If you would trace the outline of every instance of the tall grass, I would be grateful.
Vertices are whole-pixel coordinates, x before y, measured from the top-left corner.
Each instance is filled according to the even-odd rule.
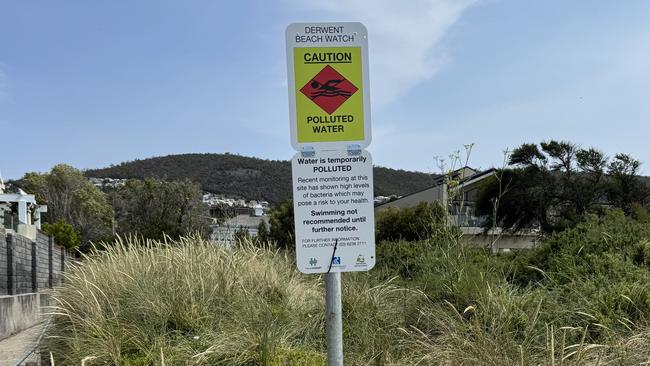
[[[650,229],[615,215],[602,220],[596,219],[573,230],[552,237],[537,250],[497,256],[486,250],[462,248],[458,231],[437,228],[428,242],[384,242],[378,246],[376,269],[368,273],[350,273],[343,275],[344,347],[346,365],[650,365],[650,257],[645,257]],[[298,274],[292,254],[245,243],[234,249],[225,249],[196,238],[184,238],[178,241],[156,242],[136,239],[120,240],[89,256],[67,272],[65,282],[55,293],[54,321],[45,346],[52,352],[57,365],[325,365],[324,300],[322,277]]]
[[[143,364],[185,364],[216,364],[243,365],[270,359],[271,355],[303,348],[320,349],[322,315],[321,284],[299,275],[293,270],[284,254],[250,246],[231,251],[205,243],[197,238],[186,238],[174,243],[161,243],[136,239],[122,240],[105,250],[89,257],[67,272],[65,282],[54,297],[56,305],[53,309],[55,320],[48,346],[62,364],[78,364],[81,359],[92,357],[86,364]]]
[[[287,253],[264,248],[258,248],[246,243],[233,250],[221,248],[198,238],[184,238],[177,242],[155,242],[133,239],[119,241],[105,250],[89,256],[67,272],[64,285],[56,291],[52,312],[55,317],[46,346],[54,355],[58,364],[77,365],[83,361],[86,365],[268,365],[320,365],[325,363],[324,294],[322,279],[317,276],[304,276],[295,270],[295,265]],[[361,364],[366,360],[390,361],[398,347],[391,344],[404,320],[403,308],[394,306],[395,302],[418,294],[392,285],[388,281],[373,283],[359,277],[346,279],[344,289],[345,329],[349,362]]]

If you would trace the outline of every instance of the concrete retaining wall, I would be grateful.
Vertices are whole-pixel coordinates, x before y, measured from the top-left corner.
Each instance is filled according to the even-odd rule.
[[[482,228],[474,227],[464,227],[460,229],[463,233],[462,241],[467,246],[491,248],[493,252],[498,252],[533,248],[540,242],[540,237],[538,233],[532,232],[512,233],[502,232],[498,230],[485,235]]]
[[[0,340],[8,337],[25,329],[32,327],[41,321],[42,311],[41,313],[42,306],[47,304],[48,296],[44,294],[34,293],[25,294],[10,296],[0,296]]]

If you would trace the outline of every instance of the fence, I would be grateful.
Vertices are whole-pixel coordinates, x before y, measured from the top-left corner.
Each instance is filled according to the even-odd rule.
[[[65,248],[55,244],[53,238],[38,231],[35,241],[20,235],[0,233],[0,295],[16,295],[28,293],[35,293],[42,289],[51,288],[59,284],[62,279],[61,275],[65,268],[74,258]]]

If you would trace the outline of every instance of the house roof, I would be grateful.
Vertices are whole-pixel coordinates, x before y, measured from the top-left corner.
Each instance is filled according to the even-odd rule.
[[[469,171],[471,172],[467,177],[471,176],[477,173],[478,171],[468,166],[464,166],[464,167],[454,170],[454,171],[447,174],[441,174],[435,177],[434,183],[437,185],[441,184],[444,178],[446,177],[450,177],[454,179],[456,179],[466,172]]]
[[[472,175],[467,177],[460,182],[461,185],[469,185],[484,179],[492,175],[493,175],[496,170],[495,168],[491,168],[481,172],[478,172]]]
[[[459,185],[464,186],[472,184],[488,177],[492,175],[496,170],[495,168],[491,168],[484,171],[478,172],[467,177],[463,179],[459,182]],[[401,197],[396,200],[398,200],[432,189],[442,185],[444,176],[442,175],[435,178],[434,185],[408,194]],[[469,168],[469,169],[475,170],[469,167],[464,167],[457,170],[450,176],[458,175],[460,170]],[[381,206],[394,203],[396,201],[392,201],[388,202],[385,202],[374,207],[376,208],[381,207]]]

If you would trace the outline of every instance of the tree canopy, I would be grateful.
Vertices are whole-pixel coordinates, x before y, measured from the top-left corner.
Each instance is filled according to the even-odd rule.
[[[34,194],[39,202],[48,205],[48,211],[46,215],[46,221],[55,225],[60,222],[69,223],[78,234],[81,246],[86,246],[89,242],[105,240],[111,237],[111,230],[112,210],[106,198],[105,194],[88,181],[81,171],[65,164],[60,164],[53,167],[49,173],[27,173],[18,183],[24,190]]]
[[[202,202],[202,192],[198,185],[186,179],[177,181],[166,181],[150,178],[142,180],[128,180],[125,185],[110,193],[110,199],[115,209],[116,231],[121,234],[126,235],[132,234],[152,239],[161,239],[166,235],[174,238],[193,233],[206,234],[209,227],[209,215],[207,206]]]
[[[538,228],[545,232],[559,231],[573,226],[582,221],[587,213],[599,214],[609,207],[621,208],[626,214],[631,214],[634,207],[638,211],[638,206],[647,205],[650,191],[638,175],[641,163],[629,155],[617,154],[612,158],[608,158],[603,152],[595,148],[582,148],[572,142],[552,140],[538,144],[523,144],[510,154],[507,167],[497,172],[495,176],[485,183],[479,196],[477,207],[480,213],[490,216],[487,226],[495,225],[515,231],[524,228]]]

